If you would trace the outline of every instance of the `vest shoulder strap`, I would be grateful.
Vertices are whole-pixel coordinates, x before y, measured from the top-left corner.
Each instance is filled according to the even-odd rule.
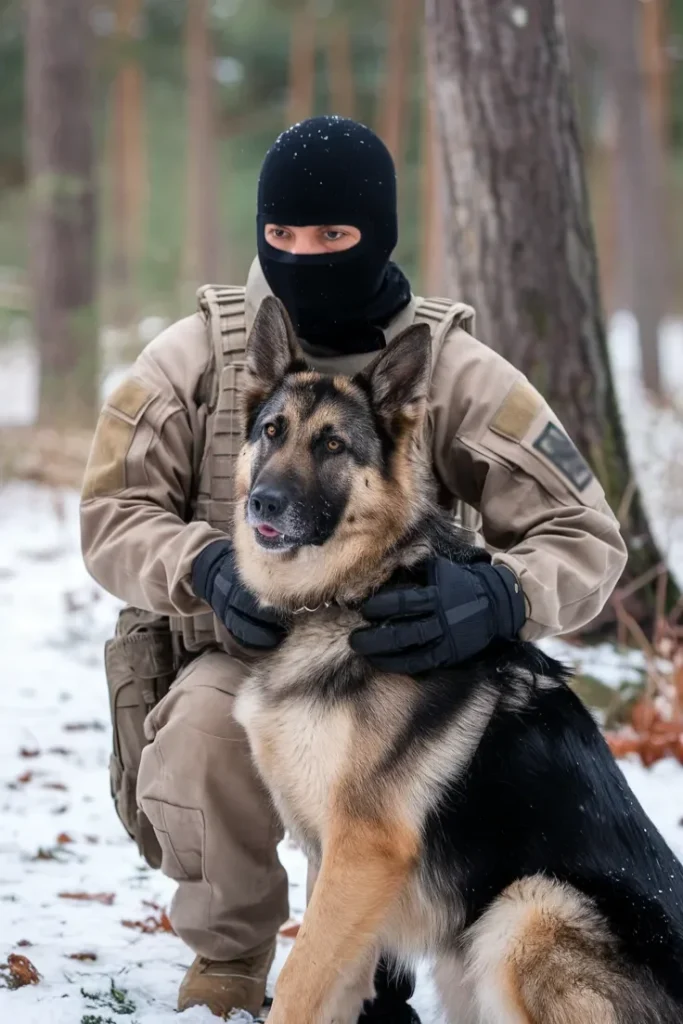
[[[475,310],[464,302],[454,302],[450,299],[439,297],[429,297],[418,300],[415,312],[415,321],[427,323],[432,332],[432,349],[433,363],[435,363],[444,341],[449,332],[453,327],[458,326],[470,334],[474,334]]]
[[[197,292],[198,309],[205,319],[213,350],[213,361],[209,393],[207,397],[209,408],[214,409],[220,397],[220,382],[223,369],[234,362],[243,362],[246,345],[245,287],[230,286],[204,285]]]

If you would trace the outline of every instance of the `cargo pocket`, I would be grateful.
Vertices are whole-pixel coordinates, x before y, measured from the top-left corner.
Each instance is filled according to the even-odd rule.
[[[166,803],[153,798],[146,797],[144,801],[144,810],[153,827],[161,849],[161,867],[164,874],[177,881],[199,881],[203,878],[204,815],[200,810],[188,808]]]
[[[161,865],[161,850],[149,822],[137,806],[136,787],[142,751],[147,742],[144,732],[144,722],[149,712],[168,691],[175,677],[176,668],[167,621],[135,609],[127,608],[120,615],[116,636],[105,645],[105,665],[113,729],[113,750],[110,762],[111,791],[117,813],[128,834],[135,840],[141,853],[153,868]]]

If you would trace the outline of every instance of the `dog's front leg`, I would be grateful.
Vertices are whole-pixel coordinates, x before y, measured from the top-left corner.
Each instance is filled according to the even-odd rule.
[[[419,837],[411,828],[396,820],[359,819],[346,809],[334,809],[325,841],[321,869],[298,937],[277,983],[269,1024],[331,1024],[334,1020],[334,1004],[344,973],[355,969],[377,942],[380,929],[417,860]]]

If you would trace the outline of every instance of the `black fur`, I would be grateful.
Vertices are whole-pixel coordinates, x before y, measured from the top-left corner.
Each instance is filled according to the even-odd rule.
[[[431,882],[445,902],[455,899],[453,866],[457,864],[457,900],[465,899],[466,925],[474,923],[498,894],[516,879],[538,874],[569,883],[594,901],[620,943],[620,953],[637,971],[652,975],[679,1005],[683,1022],[683,868],[630,790],[591,714],[567,685],[568,671],[531,644],[500,641],[466,664],[419,678],[422,695],[401,749],[392,752],[398,758],[416,738],[440,731],[444,722],[452,721],[471,693],[492,682],[497,692],[497,706],[465,776],[449,787],[425,824],[426,858]],[[451,531],[451,556],[464,561],[481,554],[458,544],[454,550]],[[442,544],[450,530],[442,527],[436,530]]]

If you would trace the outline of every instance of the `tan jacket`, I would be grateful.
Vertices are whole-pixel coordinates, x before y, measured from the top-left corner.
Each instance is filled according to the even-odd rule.
[[[600,613],[626,564],[626,549],[601,487],[560,428],[557,418],[523,375],[492,350],[457,326],[448,333],[434,367],[430,416],[434,467],[445,500],[460,499],[480,511],[484,538],[496,561],[509,565],[521,581],[529,615],[521,636],[530,640],[578,629]],[[197,313],[172,325],[144,349],[133,367],[127,386],[109,399],[102,411],[84,484],[81,512],[83,554],[89,571],[103,587],[132,605],[164,615],[192,616],[208,610],[190,589],[193,558],[209,543],[225,535],[207,522],[192,520],[198,471],[205,445],[207,410],[202,399],[213,371],[213,351],[203,316]],[[362,369],[370,355],[328,359],[307,349],[307,357],[318,369],[349,373]],[[249,276],[246,295],[247,330],[268,287],[256,262]],[[415,298],[389,325],[384,334],[389,341],[414,320]]]

